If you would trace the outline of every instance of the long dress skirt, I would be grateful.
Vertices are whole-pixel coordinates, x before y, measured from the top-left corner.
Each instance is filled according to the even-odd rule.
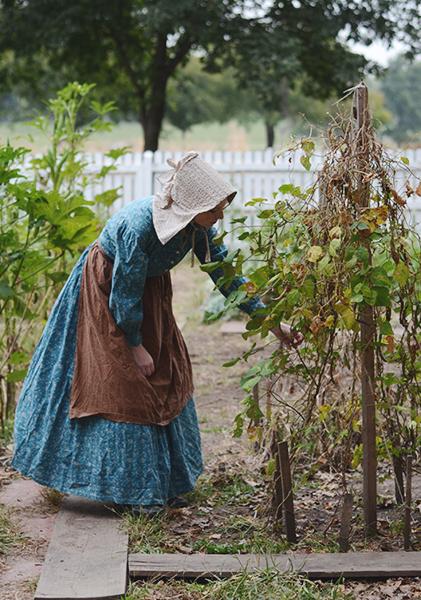
[[[94,500],[124,504],[165,504],[168,498],[191,491],[203,468],[198,422],[193,397],[188,401],[181,413],[165,426],[117,422],[98,416],[69,419],[69,409],[77,339],[78,304],[83,268],[90,248],[87,248],[80,258],[56,301],[32,360],[16,409],[13,467],[39,483],[63,492],[87,497]]]

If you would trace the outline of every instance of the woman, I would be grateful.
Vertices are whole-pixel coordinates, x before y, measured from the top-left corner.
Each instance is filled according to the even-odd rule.
[[[14,468],[43,485],[96,500],[134,507],[140,512],[153,513],[166,504],[173,507],[186,505],[182,495],[192,490],[202,470],[200,436],[194,402],[191,366],[186,346],[174,319],[171,307],[172,290],[169,272],[191,248],[201,263],[223,259],[227,252],[226,247],[213,243],[216,231],[213,227],[237,191],[193,151],[176,163],[169,161],[172,167],[161,194],[131,203],[108,221],[98,240],[84,251],[57,299],[31,363],[16,410]],[[294,344],[301,341],[287,326],[274,332],[286,342]],[[262,304],[258,299],[250,299],[240,307],[249,314]],[[246,280],[239,278],[220,291],[227,296]],[[215,282],[222,274],[217,269],[210,275]]]

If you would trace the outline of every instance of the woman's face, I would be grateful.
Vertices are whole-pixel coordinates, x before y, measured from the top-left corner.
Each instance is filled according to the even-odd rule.
[[[215,224],[219,220],[223,218],[223,214],[224,210],[229,204],[229,200],[224,200],[213,209],[199,214],[193,219],[193,222],[205,228],[209,228]]]

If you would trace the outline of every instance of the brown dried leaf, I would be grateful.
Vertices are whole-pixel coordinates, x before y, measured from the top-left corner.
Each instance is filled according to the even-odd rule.
[[[391,193],[395,201],[395,202],[401,206],[405,206],[406,205],[406,201],[393,189],[391,189]],[[421,193],[420,194],[421,196]]]

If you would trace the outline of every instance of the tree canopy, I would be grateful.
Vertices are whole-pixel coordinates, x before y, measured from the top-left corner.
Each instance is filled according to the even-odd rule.
[[[421,135],[421,59],[411,64],[402,57],[399,57],[391,63],[382,80],[381,86],[385,96],[386,105],[390,108],[395,117],[393,121],[386,130],[397,142],[411,142],[420,141]]]
[[[297,80],[302,81],[304,92],[326,97],[333,90],[354,82],[366,65],[365,59],[347,50],[346,41],[350,39],[371,42],[375,35],[390,41],[396,37],[405,41],[409,52],[415,53],[418,36],[417,2],[398,0],[353,1],[337,0],[291,0],[263,3],[244,0],[176,0],[73,0],[3,0],[0,12],[0,74],[4,87],[38,99],[66,80],[94,81],[100,95],[114,98],[121,111],[136,115],[144,130],[145,149],[157,149],[166,106],[168,84],[193,51],[199,51],[205,68],[216,72],[229,65],[234,67],[239,85],[253,91],[260,100],[262,114],[269,115],[283,107],[283,90]]]

